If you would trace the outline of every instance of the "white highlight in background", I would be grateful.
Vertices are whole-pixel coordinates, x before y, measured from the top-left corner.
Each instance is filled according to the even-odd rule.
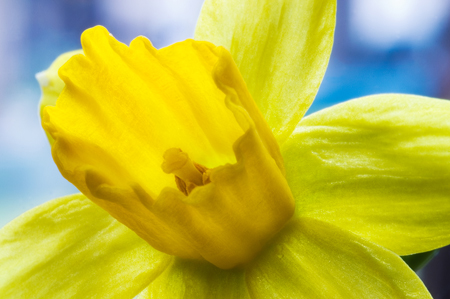
[[[422,46],[434,39],[439,32],[446,24],[447,19],[450,12],[450,0],[350,0],[349,4],[350,24],[351,35],[354,35],[360,42],[369,46],[384,49],[388,49],[399,45],[412,46]]]
[[[147,34],[156,33],[163,33],[164,39],[162,46],[164,46],[193,37],[196,22],[202,5],[204,0],[130,0],[126,1],[118,0],[101,0],[99,3],[101,11],[121,25],[123,31],[129,32],[132,37],[136,36],[130,33],[143,32]]]

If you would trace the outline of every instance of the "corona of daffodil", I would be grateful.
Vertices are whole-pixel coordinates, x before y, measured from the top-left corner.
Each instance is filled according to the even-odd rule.
[[[41,106],[42,124],[49,137],[54,160],[63,176],[83,193],[53,200],[22,215],[0,230],[0,294],[5,298],[249,298],[431,298],[425,286],[399,256],[432,250],[450,244],[450,102],[411,95],[378,95],[352,100],[302,118],[315,96],[327,65],[332,46],[336,7],[335,1],[289,0],[207,0],[201,12],[195,38],[158,50],[145,37],[138,37],[128,46],[116,41],[103,26],[87,29],[80,38],[84,50],[63,55],[46,71],[37,75],[43,90]]]

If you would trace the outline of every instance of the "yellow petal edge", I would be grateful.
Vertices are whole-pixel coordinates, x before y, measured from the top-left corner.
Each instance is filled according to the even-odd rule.
[[[326,69],[332,48],[335,24],[336,0],[301,0],[296,1],[286,0],[253,0],[249,1],[233,0],[206,0],[203,5],[195,33],[195,39],[208,41],[225,48],[229,50],[253,97],[280,144],[286,140],[314,100]]]
[[[301,121],[294,133],[283,146],[283,155],[287,162],[287,179],[297,202],[297,214],[332,223],[402,255],[428,251],[450,244],[450,101],[412,95],[390,94],[381,94],[348,101],[312,114]]]
[[[171,257],[152,248],[143,240],[81,194],[76,194],[52,200],[21,215],[0,230],[0,293],[2,298],[133,298],[152,282],[170,263]]]
[[[59,68],[71,57],[78,54],[83,54],[82,50],[77,50],[73,51],[67,52],[57,57],[47,70],[40,72],[36,74],[36,78],[40,86],[41,90],[41,98],[39,104],[39,114],[42,119],[43,111],[44,107],[49,106],[54,106],[58,98],[64,87],[64,82],[59,78],[58,73]],[[46,133],[47,137],[49,141],[51,145],[54,141],[50,134]]]
[[[388,250],[363,238],[332,225],[315,219],[301,217],[291,221],[270,246],[263,253],[248,270],[245,275],[251,298],[266,299],[279,298],[318,299],[341,298],[349,299],[372,298],[421,299],[431,299],[431,296],[419,278],[403,261],[399,256]]]

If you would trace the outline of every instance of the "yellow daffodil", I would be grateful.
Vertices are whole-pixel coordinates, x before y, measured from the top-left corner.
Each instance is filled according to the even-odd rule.
[[[376,95],[346,102],[302,118],[315,96],[327,65],[332,46],[336,7],[335,1],[231,0],[205,1],[196,31],[196,40],[189,40],[156,50],[146,38],[138,37],[128,46],[118,42],[102,26],[86,30],[81,37],[83,50],[63,55],[46,71],[37,75],[43,90],[41,106],[42,123],[52,145],[53,158],[63,175],[83,193],[53,200],[24,214],[0,230],[0,292],[3,298],[181,298],[431,298],[421,281],[399,256],[432,250],[450,244],[450,102],[411,95]]]

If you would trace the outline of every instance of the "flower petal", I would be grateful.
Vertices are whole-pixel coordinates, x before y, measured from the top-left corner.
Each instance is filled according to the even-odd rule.
[[[422,299],[431,297],[424,285],[409,267],[396,255],[390,251],[355,235],[325,222],[307,218],[299,218],[294,220],[281,232],[279,237],[273,243],[246,273],[246,279],[251,297],[260,299],[265,298],[372,298],[411,298]]]
[[[56,107],[45,107],[42,124],[44,128],[56,141],[52,147],[52,155],[62,175],[114,217],[131,228],[147,241],[148,232],[156,229],[169,239],[180,240],[175,236],[166,234],[160,222],[149,216],[148,208],[163,188],[170,186],[176,188],[174,177],[163,172],[161,168],[164,152],[170,148],[180,148],[196,162],[210,168],[229,162],[236,162],[231,144],[244,133],[232,113],[225,105],[223,92],[217,87],[212,75],[213,69],[218,59],[217,48],[210,43],[187,41],[157,51],[145,37],[135,38],[129,47],[115,40],[105,28],[98,26],[85,31],[81,38],[84,54],[74,56],[60,69],[59,74],[66,86],[58,100]],[[179,245],[171,244],[174,252],[189,251],[189,246],[181,241]]]
[[[326,221],[353,232],[385,247],[401,255],[427,251],[450,244],[450,101],[407,95],[376,95],[347,102],[311,115],[303,120],[283,148],[283,154],[286,161],[288,182],[297,201],[297,214]]]
[[[288,137],[313,101],[325,72],[331,51],[335,24],[336,0],[319,1],[311,0],[294,1],[278,0],[245,1],[215,0],[207,0],[203,6],[197,26],[195,36],[199,40],[206,40],[218,45],[222,45],[230,51],[247,85],[249,90],[280,143]]]
[[[42,94],[41,99],[39,105],[39,113],[42,118],[43,107],[50,105],[55,107],[56,101],[64,87],[64,82],[59,78],[58,73],[59,68],[71,58],[72,56],[83,53],[82,49],[68,52],[62,54],[55,59],[47,70],[40,72],[36,74],[36,78],[38,81],[41,88]]]
[[[63,89],[65,85],[63,81],[59,78],[58,73],[58,69],[70,58],[74,55],[81,54],[84,52],[81,50],[77,50],[73,51],[67,52],[57,57],[47,70],[40,72],[36,74],[36,78],[38,81],[41,88],[42,93],[39,105],[39,114],[42,119],[43,112],[43,108],[47,106],[54,106],[56,103],[56,101]],[[53,138],[46,131],[46,133],[51,145],[54,141]]]
[[[126,227],[115,220],[108,214],[80,194],[68,196],[50,201],[20,216],[0,230],[0,292],[4,298],[131,298],[142,290],[163,271],[172,258],[155,250]]]
[[[173,264],[141,293],[138,297],[140,299],[152,298],[165,299],[191,298],[202,299],[219,298],[227,299],[231,298],[236,299],[250,299],[245,282],[244,273],[242,269],[225,270],[219,269],[208,263],[199,261],[187,260],[183,260],[177,258]]]

